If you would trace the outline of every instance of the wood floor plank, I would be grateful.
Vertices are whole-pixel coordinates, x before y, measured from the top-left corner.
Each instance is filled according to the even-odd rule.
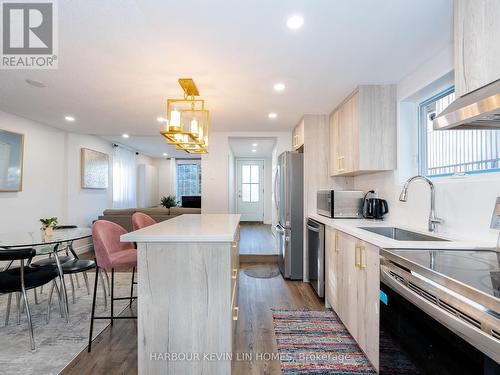
[[[272,309],[311,309],[324,310],[323,302],[318,299],[310,285],[299,281],[292,281],[284,280],[281,275],[270,279],[260,279],[247,276],[244,272],[240,272],[240,289],[238,302],[240,309],[234,340],[236,354],[240,353],[233,362],[233,375],[242,375],[281,374],[279,359],[271,360],[265,357],[278,352],[274,332],[272,317]],[[137,374],[137,325],[135,320],[117,320],[113,327],[106,328],[93,343],[92,353],[83,352],[61,373],[66,374]],[[250,359],[240,360],[243,354],[252,355]],[[250,264],[241,264],[242,268],[249,266],[255,267],[255,263]],[[123,314],[131,314],[130,310],[126,309]]]
[[[240,254],[277,254],[277,243],[272,231],[271,225],[265,224],[258,222],[240,222]]]

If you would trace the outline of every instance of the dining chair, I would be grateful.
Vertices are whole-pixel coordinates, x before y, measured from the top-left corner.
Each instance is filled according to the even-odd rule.
[[[0,294],[9,293],[8,311],[10,308],[10,302],[12,293],[21,293],[24,301],[28,321],[30,338],[30,344],[31,350],[35,350],[35,345],[31,315],[26,291],[32,289],[45,285],[51,281],[55,284],[55,279],[59,276],[57,267],[50,265],[41,267],[33,268],[25,265],[25,261],[29,261],[35,256],[36,252],[34,248],[26,248],[22,249],[14,249],[0,250],[0,261],[20,261],[20,266],[4,270],[0,272]],[[18,315],[20,310],[18,309]]]
[[[156,221],[148,215],[140,212],[135,212],[132,216],[132,221],[133,231],[137,230],[156,224]]]
[[[133,243],[127,242],[120,242],[120,236],[127,233],[125,229],[119,225],[109,221],[103,220],[97,220],[92,226],[92,232],[96,262],[96,274],[94,286],[89,338],[88,352],[91,351],[92,338],[94,319],[110,319],[112,326],[114,319],[136,319],[136,316],[114,316],[114,301],[119,300],[129,300],[129,306],[132,307],[132,300],[137,298],[133,296],[134,275],[132,273],[131,290],[130,297],[114,297],[114,273],[115,269],[124,269],[135,268],[137,265],[137,251],[134,247]],[[97,274],[103,269],[111,269],[111,311],[110,316],[95,316],[95,310],[97,287]]]

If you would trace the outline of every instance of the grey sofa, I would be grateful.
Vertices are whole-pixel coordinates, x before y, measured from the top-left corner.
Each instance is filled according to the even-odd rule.
[[[183,214],[201,214],[201,208],[195,208],[173,207],[168,209],[163,207],[154,207],[152,208],[141,208],[119,209],[106,209],[101,216],[98,217],[99,220],[107,220],[119,224],[128,231],[132,231],[132,215],[136,212],[141,212],[150,216],[157,222],[165,221]]]

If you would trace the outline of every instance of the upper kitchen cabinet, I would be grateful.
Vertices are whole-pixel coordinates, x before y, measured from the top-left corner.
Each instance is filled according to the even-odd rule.
[[[396,169],[396,134],[396,85],[362,85],[357,88],[348,98],[330,114],[330,163],[329,168],[331,176],[352,176]]]
[[[293,130],[292,145],[293,150],[297,150],[301,148],[304,144],[304,119],[302,119],[299,123]]]
[[[454,0],[454,34],[455,66],[455,90],[457,98],[499,79],[500,79],[500,42],[497,37],[500,33],[500,23],[498,19],[500,12],[500,0]]]

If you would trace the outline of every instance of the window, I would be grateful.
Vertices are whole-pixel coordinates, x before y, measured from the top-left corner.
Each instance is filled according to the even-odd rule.
[[[259,174],[260,172],[259,165],[242,165],[242,202],[259,202],[259,192],[260,178]]]
[[[200,160],[196,159],[197,160],[177,160],[177,199],[182,202],[182,196],[201,196],[201,167]]]
[[[455,99],[454,89],[451,88],[420,104],[420,122],[419,141],[420,145],[419,160],[420,174],[427,176],[443,176],[456,174],[477,173],[489,171],[500,171],[500,130],[483,130],[479,129],[455,130],[444,130],[434,131],[432,120]]]

